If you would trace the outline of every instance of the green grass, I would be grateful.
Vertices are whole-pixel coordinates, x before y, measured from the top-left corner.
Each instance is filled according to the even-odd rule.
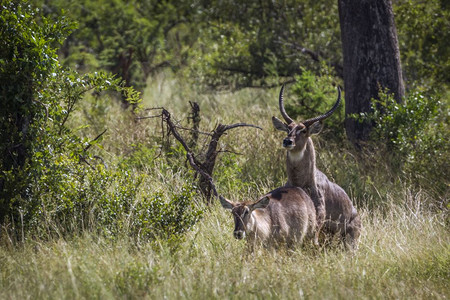
[[[203,219],[185,234],[181,243],[162,241],[143,241],[130,238],[127,226],[120,235],[112,238],[92,233],[96,229],[64,238],[50,233],[46,239],[27,235],[24,242],[11,242],[5,230],[0,236],[0,299],[109,299],[114,298],[137,299],[333,299],[446,299],[450,297],[450,243],[448,207],[435,205],[447,201],[445,195],[435,198],[425,190],[417,190],[393,172],[377,157],[357,157],[349,147],[330,143],[319,136],[315,138],[319,168],[346,190],[358,207],[363,220],[363,230],[358,252],[348,253],[339,246],[318,250],[305,247],[294,251],[257,249],[253,254],[248,252],[244,241],[237,241],[232,236],[232,217],[218,205],[206,208]],[[274,130],[270,120],[272,115],[278,116],[277,90],[246,89],[236,93],[203,93],[196,87],[178,81],[169,74],[161,74],[151,80],[143,95],[145,107],[166,107],[185,125],[189,100],[200,102],[202,131],[211,131],[217,122],[226,123],[246,122],[261,126],[263,131],[250,128],[233,130],[221,139],[220,148],[228,151],[219,154],[214,175],[219,192],[234,200],[253,199],[284,183],[286,179],[284,161],[285,152],[280,145],[283,134]],[[87,122],[89,127],[81,129],[81,133],[93,138],[108,127],[101,146],[92,150],[103,157],[110,168],[115,168],[119,162],[128,161],[129,172],[146,175],[132,204],[158,192],[170,199],[186,185],[195,183],[181,152],[168,157],[159,154],[161,125],[155,118],[135,123],[130,113],[124,113],[118,103],[88,99],[77,111],[71,121],[74,128]],[[58,224],[49,223],[47,229],[58,228]],[[197,195],[193,200],[201,204],[202,199]],[[202,137],[201,144],[208,138]]]
[[[317,251],[304,247],[294,251],[257,249],[253,254],[246,250],[245,242],[233,240],[231,216],[217,205],[210,209],[203,220],[188,234],[176,252],[165,242],[146,243],[136,245],[123,236],[114,242],[94,235],[87,235],[69,240],[58,240],[43,242],[29,240],[19,247],[0,247],[0,299],[50,299],[117,298],[154,299],[169,298],[205,299],[212,298],[250,299],[271,298],[294,299],[447,299],[450,295],[448,281],[450,277],[450,239],[443,215],[436,215],[392,205],[387,212],[362,210],[364,229],[358,252],[352,254],[344,251],[339,247]]]

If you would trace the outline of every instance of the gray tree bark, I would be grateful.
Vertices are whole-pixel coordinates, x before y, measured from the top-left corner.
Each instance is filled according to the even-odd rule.
[[[378,99],[379,88],[387,88],[399,103],[404,95],[404,87],[401,69],[399,48],[391,1],[387,0],[338,0],[344,67],[344,79],[346,114],[345,126],[348,139],[358,146],[360,141],[368,140],[373,124],[366,122],[362,123],[349,116],[353,114],[357,114],[370,111],[372,98]]]

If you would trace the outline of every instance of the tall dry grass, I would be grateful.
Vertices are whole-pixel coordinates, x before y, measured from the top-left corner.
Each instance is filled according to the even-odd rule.
[[[187,235],[184,243],[174,252],[164,241],[137,245],[124,236],[113,242],[89,234],[69,240],[58,240],[46,242],[28,241],[21,247],[10,249],[0,247],[0,298],[5,299],[81,299],[85,298],[176,299],[210,299],[221,298],[242,299],[247,298],[322,299],[446,299],[450,294],[448,284],[450,265],[450,239],[443,215],[431,214],[417,207],[391,205],[388,211],[361,209],[364,228],[358,252],[352,254],[344,251],[339,247],[319,251],[304,247],[294,251],[257,249],[253,254],[248,252],[244,242],[232,239],[232,217],[219,206],[210,208],[204,219]]]

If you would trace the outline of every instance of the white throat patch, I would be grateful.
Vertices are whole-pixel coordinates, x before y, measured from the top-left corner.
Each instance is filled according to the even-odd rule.
[[[290,161],[295,162],[301,161],[303,159],[306,148],[306,147],[299,151],[289,151],[288,154]]]

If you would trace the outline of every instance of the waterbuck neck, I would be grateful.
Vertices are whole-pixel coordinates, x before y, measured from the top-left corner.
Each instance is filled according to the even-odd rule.
[[[304,147],[299,150],[291,150],[287,152],[287,160],[286,158],[288,180],[288,184],[292,186],[305,187],[309,187],[315,185],[315,151],[313,143],[311,138],[308,138],[306,143]]]

